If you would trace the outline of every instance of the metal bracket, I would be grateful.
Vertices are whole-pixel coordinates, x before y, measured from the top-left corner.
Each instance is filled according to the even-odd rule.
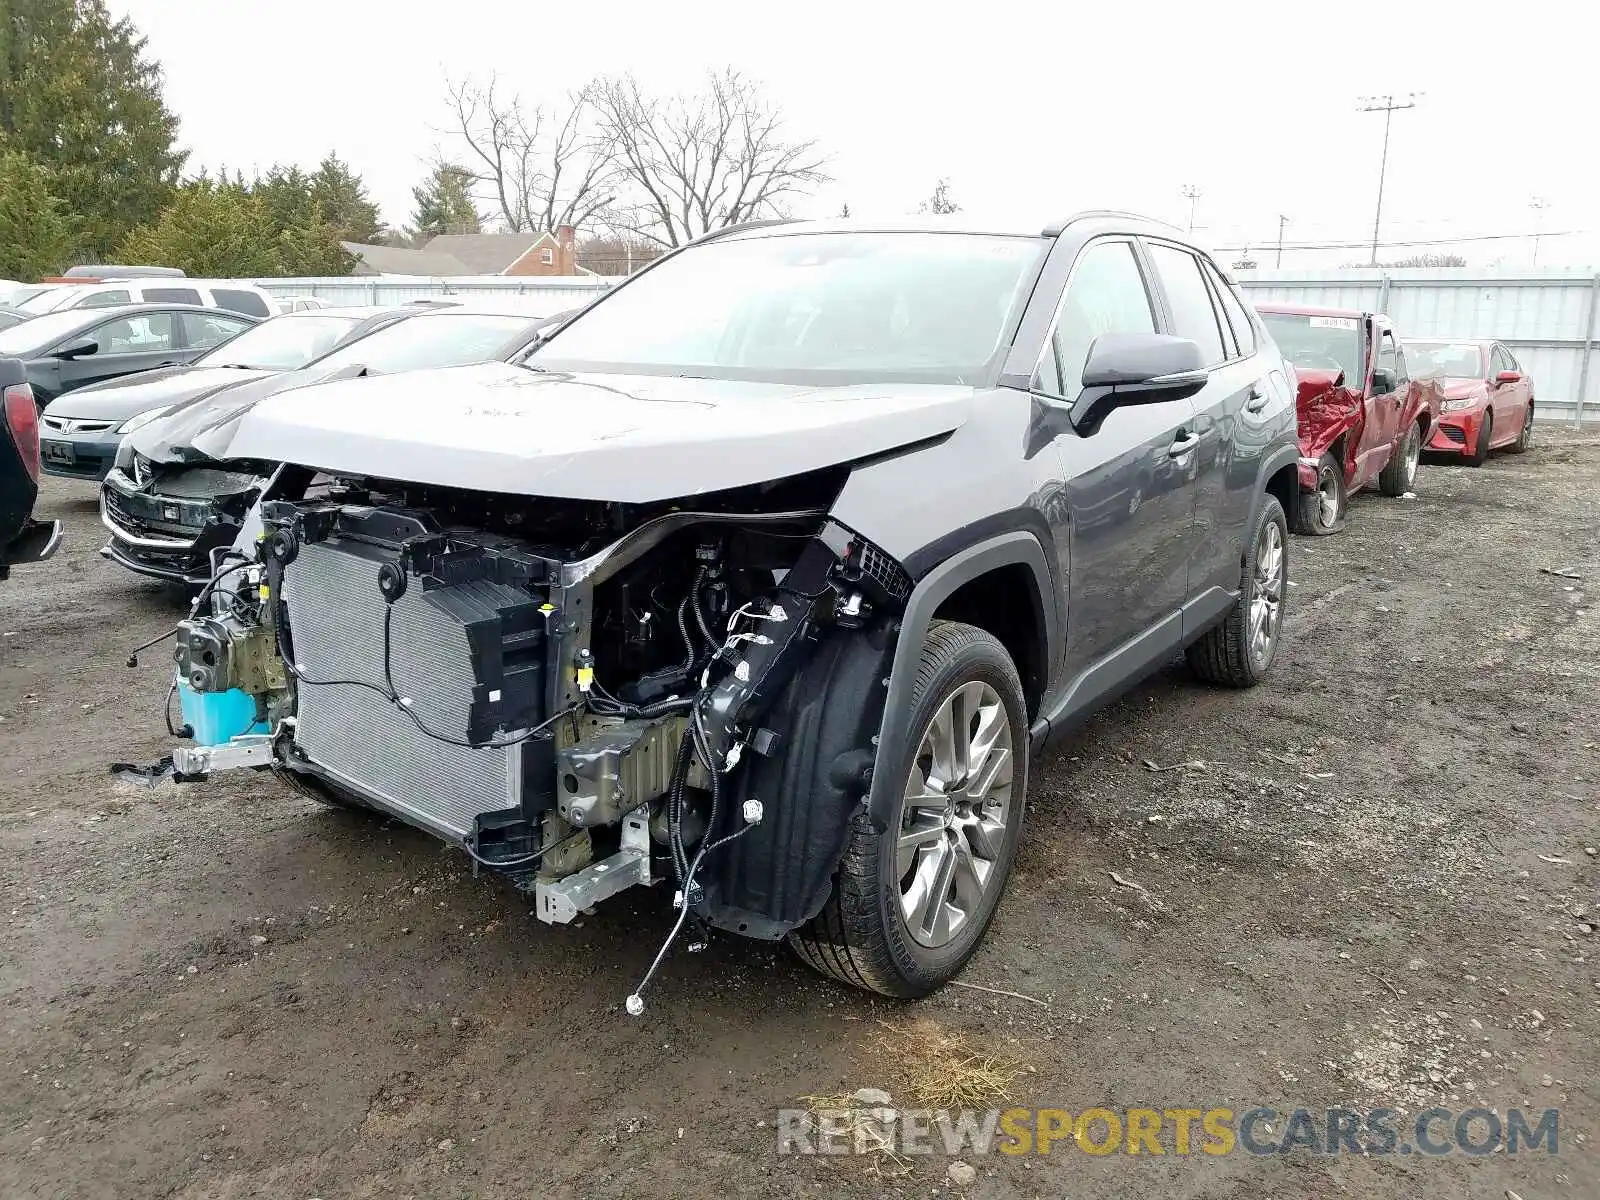
[[[266,767],[273,763],[273,734],[252,734],[235,737],[227,743],[211,746],[181,747],[173,750],[173,770],[180,775],[201,775],[216,771],[253,767]]]
[[[629,814],[623,821],[621,846],[618,852],[575,873],[554,881],[539,881],[536,885],[536,915],[543,923],[570,923],[586,910],[633,885],[649,886],[651,882],[648,813],[642,809]]]

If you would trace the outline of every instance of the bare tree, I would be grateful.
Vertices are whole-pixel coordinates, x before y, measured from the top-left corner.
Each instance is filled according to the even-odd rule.
[[[631,75],[600,80],[593,95],[601,127],[629,193],[607,215],[615,229],[643,237],[663,247],[675,247],[713,229],[758,218],[785,214],[787,203],[828,178],[816,142],[790,138],[780,108],[765,98],[759,85],[730,68],[709,74],[702,91],[669,99],[647,95]]]
[[[949,180],[941,177],[936,184],[933,193],[919,204],[918,212],[926,214],[945,215],[961,212],[961,207],[952,196]]]
[[[509,232],[550,231],[561,225],[584,226],[611,203],[618,177],[607,140],[598,126],[593,84],[571,94],[559,106],[526,105],[518,94],[508,93],[493,75],[483,84],[469,79],[446,85],[454,136],[460,138],[469,152],[464,166],[475,182],[488,193]]]

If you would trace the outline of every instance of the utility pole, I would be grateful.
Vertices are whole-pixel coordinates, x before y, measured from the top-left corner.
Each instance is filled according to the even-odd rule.
[[[1190,234],[1194,232],[1196,203],[1199,197],[1203,194],[1201,189],[1197,186],[1192,184],[1185,184],[1180,189],[1180,193],[1190,201],[1188,228]]]
[[[1536,213],[1536,221],[1533,247],[1532,266],[1536,267],[1542,230],[1544,211],[1550,206],[1550,202],[1547,198],[1537,196],[1530,198],[1529,205]]]
[[[1278,221],[1278,231],[1276,261],[1275,266],[1281,268],[1284,238],[1284,231],[1289,219],[1286,215],[1279,214]]]
[[[1421,93],[1411,93],[1404,102],[1399,102],[1391,95],[1360,98],[1358,112],[1383,112],[1385,116],[1383,146],[1381,159],[1371,249],[1370,266],[1378,266],[1377,253],[1382,203],[1391,123],[1393,112],[1416,107],[1416,96]]]

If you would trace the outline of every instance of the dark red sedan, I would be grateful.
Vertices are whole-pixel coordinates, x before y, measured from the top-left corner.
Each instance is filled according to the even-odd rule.
[[[1406,340],[1404,346],[1413,376],[1439,376],[1445,394],[1432,435],[1424,448],[1430,452],[1460,455],[1471,466],[1481,466],[1493,449],[1506,448],[1519,453],[1527,449],[1532,435],[1535,407],[1533,381],[1509,349],[1497,341],[1467,340]]]

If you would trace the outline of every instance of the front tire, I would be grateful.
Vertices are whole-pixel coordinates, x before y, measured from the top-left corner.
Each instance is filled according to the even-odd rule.
[[[1530,445],[1533,432],[1534,410],[1531,402],[1526,407],[1523,425],[1517,440],[1508,449],[1513,453],[1521,454],[1526,452]]]
[[[1485,410],[1474,450],[1465,460],[1466,464],[1473,467],[1481,467],[1487,460],[1489,456],[1493,430],[1493,411]]]
[[[1002,644],[988,632],[960,623],[935,622],[927,636],[913,689],[909,744],[899,748],[896,767],[901,799],[895,821],[880,835],[864,810],[855,815],[833,889],[821,912],[788,939],[797,956],[817,971],[860,988],[893,997],[915,998],[927,995],[957,975],[975,951],[993,915],[1010,872],[1021,832],[1028,774],[1027,711],[1018,672]]]
[[[1343,529],[1348,503],[1348,497],[1342,465],[1332,453],[1325,453],[1317,465],[1317,486],[1312,492],[1296,491],[1292,501],[1293,512],[1291,527],[1294,533],[1307,536],[1329,536]]]
[[[1265,494],[1242,569],[1240,595],[1225,619],[1185,650],[1192,673],[1205,682],[1236,688],[1253,687],[1263,679],[1273,662],[1279,642],[1287,592],[1288,544],[1285,516],[1276,496]]]
[[[1379,487],[1382,494],[1391,497],[1399,497],[1412,490],[1415,481],[1422,443],[1420,424],[1413,423],[1397,448],[1396,453],[1380,473]]]

